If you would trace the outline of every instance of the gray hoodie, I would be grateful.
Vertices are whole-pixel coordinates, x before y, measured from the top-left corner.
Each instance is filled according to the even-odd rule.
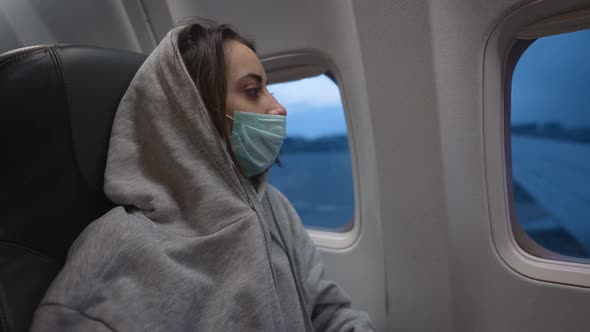
[[[89,225],[78,238],[70,250],[65,266],[49,289],[34,316],[32,331],[369,331],[371,327],[368,315],[351,309],[348,299],[336,284],[323,278],[324,268],[318,253],[290,203],[280,192],[266,183],[266,174],[261,176],[256,187],[238,172],[217,132],[200,96],[183,63],[176,44],[180,27],[169,33],[138,71],[119,106],[113,126],[105,175],[105,193],[118,206]]]

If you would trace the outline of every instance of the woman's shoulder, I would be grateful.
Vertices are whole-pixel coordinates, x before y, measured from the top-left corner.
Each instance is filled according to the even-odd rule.
[[[102,286],[100,280],[110,273],[107,272],[127,264],[125,262],[129,250],[143,241],[137,235],[142,233],[138,228],[138,222],[134,221],[134,217],[127,212],[124,207],[116,207],[88,225],[71,246],[64,266],[52,284],[45,297],[44,302],[61,304],[76,307],[80,306],[93,293],[95,288]]]
[[[101,257],[106,257],[108,253],[119,248],[120,244],[127,242],[128,238],[132,232],[131,231],[135,226],[133,220],[133,216],[128,213],[125,208],[120,206],[114,208],[88,225],[78,237],[70,249],[67,261],[71,261],[76,255],[85,255],[89,254]],[[96,253],[102,253],[99,255]]]
[[[299,216],[296,210],[287,197],[282,192],[272,185],[269,185],[267,190],[268,200],[272,209],[273,217],[281,228],[285,229],[290,236],[295,236],[300,233],[302,233],[303,227]]]
[[[285,221],[300,223],[299,215],[292,204],[289,200],[280,190],[273,186],[274,185],[269,184],[266,193],[268,196],[269,201],[273,208],[280,216],[278,221]]]
[[[291,203],[290,202],[286,196],[277,188],[271,184],[269,182],[266,192],[271,202],[274,205],[278,204],[283,205],[287,207],[292,207]]]

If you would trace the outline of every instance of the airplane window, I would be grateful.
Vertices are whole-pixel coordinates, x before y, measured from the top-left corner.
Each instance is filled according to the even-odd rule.
[[[576,32],[556,35],[537,39],[524,52],[518,62],[513,73],[510,104],[512,173],[514,201],[513,205],[518,221],[531,238],[547,249],[560,254],[575,257],[590,258],[590,29]]]
[[[346,122],[342,102],[337,84],[325,74],[290,82],[269,85],[269,90],[287,110],[287,137],[283,145],[278,164],[270,170],[270,183],[277,187],[293,204],[306,227],[337,232],[345,232],[352,228],[354,216],[354,195],[351,158],[349,149]]]

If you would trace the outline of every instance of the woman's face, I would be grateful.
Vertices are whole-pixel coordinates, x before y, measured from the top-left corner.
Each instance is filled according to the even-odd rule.
[[[262,65],[258,57],[250,48],[239,42],[231,40],[224,43],[227,66],[227,89],[226,108],[228,115],[233,116],[234,111],[287,116],[286,110],[272,95],[267,89],[267,77]]]

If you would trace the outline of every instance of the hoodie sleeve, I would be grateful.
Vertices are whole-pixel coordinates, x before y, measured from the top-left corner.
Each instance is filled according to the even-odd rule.
[[[314,330],[319,331],[373,331],[370,319],[367,313],[353,309],[349,298],[342,289],[333,281],[324,278],[325,268],[319,253],[312,240],[303,226],[297,213],[285,196],[273,187],[269,187],[269,192],[278,223],[283,234],[289,253],[293,260],[295,271],[300,282],[303,286],[308,313],[310,314]]]

